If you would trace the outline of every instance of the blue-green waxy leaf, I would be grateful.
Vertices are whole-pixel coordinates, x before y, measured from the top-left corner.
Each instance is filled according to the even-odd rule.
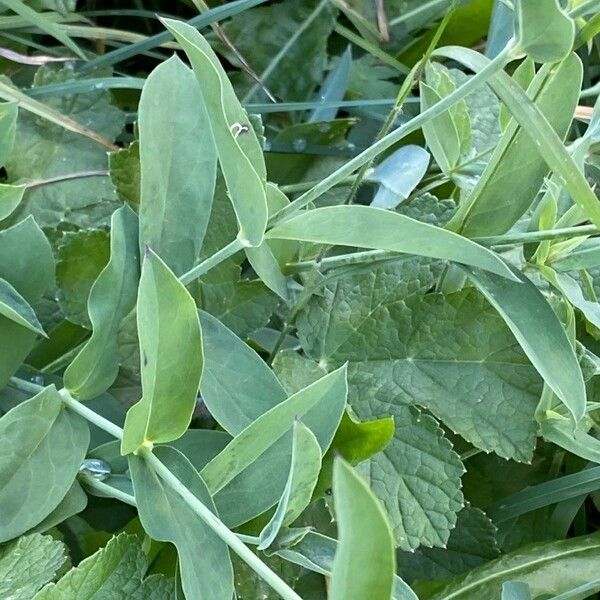
[[[283,493],[290,468],[294,422],[299,419],[308,427],[318,440],[322,455],[327,451],[338,427],[345,407],[347,394],[346,369],[342,367],[301,390],[257,418],[234,438],[227,447],[202,470],[202,475],[212,493],[222,519],[230,528],[241,524],[262,513],[277,503]]]
[[[74,397],[84,400],[92,398],[106,391],[114,381],[117,375],[119,364],[117,337],[119,326],[135,305],[139,272],[139,257],[137,236],[138,226],[137,218],[132,209],[126,205],[114,212],[111,221],[111,252],[109,261],[91,288],[88,300],[88,311],[93,330],[92,335],[85,345],[66,370],[64,376],[64,385]]]
[[[13,148],[16,134],[16,124],[18,113],[18,102],[4,102],[0,104],[0,166],[4,166]]]
[[[574,250],[567,254],[552,261],[551,267],[560,272],[584,269],[590,269],[600,265],[600,239],[596,238],[592,238],[585,241]]]
[[[206,312],[200,311],[205,357],[204,369],[200,389],[205,403],[212,415],[228,433],[235,435],[239,433],[264,413],[286,399],[286,393],[272,371],[258,354],[216,318]]]
[[[267,232],[268,239],[287,239],[385,250],[448,260],[480,268],[513,280],[514,276],[502,260],[493,252],[473,242],[446,230],[420,222],[400,214],[372,207],[356,206],[336,206],[310,210],[278,225]]]
[[[147,247],[142,268],[137,305],[137,321],[141,363],[142,399],[128,410],[121,449],[123,454],[133,452],[143,445],[168,442],[179,438],[188,428],[195,406],[203,365],[202,335],[195,302],[187,290],[159,257]]]
[[[24,185],[18,186],[19,185],[0,184],[0,220],[7,218],[18,206],[23,198],[26,188]]]
[[[244,249],[249,262],[256,273],[265,284],[280,297],[284,300],[288,300],[288,292],[286,278],[282,273],[279,264],[270,247],[267,243],[263,242],[258,247],[248,247]]]
[[[482,272],[469,270],[470,278],[487,300],[495,307],[506,323],[534,366],[550,387],[569,410],[575,421],[579,421],[585,414],[586,402],[586,392],[582,373],[573,348],[556,314],[536,286],[524,276],[520,276],[521,282],[517,283]]]
[[[199,255],[210,215],[216,180],[217,154],[203,97],[195,77],[190,69],[175,56],[156,67],[146,81],[139,104],[139,145],[141,167],[140,220],[140,248],[149,245],[179,277],[191,268]]]
[[[529,587],[527,583],[515,581],[507,581],[502,586],[502,593],[501,600],[531,600],[531,595]]]
[[[572,51],[575,35],[575,25],[572,19],[561,9],[558,0],[515,0],[515,34],[517,49],[525,53],[537,62],[557,62],[565,58]]]
[[[197,600],[231,600],[233,594],[233,571],[227,546],[190,508],[178,494],[166,485],[141,456],[130,455],[128,459],[140,519],[146,532],[155,540],[172,542],[177,548],[183,589],[186,598]],[[176,449],[166,446],[155,448],[154,452],[156,456],[190,492],[217,516],[217,509],[205,484],[189,461]]]
[[[333,489],[335,512],[338,525],[339,543],[333,563],[331,583],[328,597],[332,600],[361,600],[368,598],[375,600],[389,600],[392,596],[395,568],[395,551],[392,530],[382,505],[355,471],[340,458],[335,460],[333,476]]]
[[[0,419],[0,504],[2,511],[0,522],[0,543],[11,539],[36,526],[56,508],[72,486],[89,444],[89,431],[86,421],[79,416],[65,409],[60,396],[55,388],[51,386],[43,390],[33,398],[15,407]]]
[[[29,305],[34,307],[54,281],[54,260],[51,247],[43,232],[32,217],[28,217],[10,228],[0,231],[0,277],[10,284]],[[9,379],[19,367],[34,345],[37,334],[8,318],[0,314],[0,387],[4,386]]]
[[[200,89],[209,117],[221,167],[238,221],[240,231],[238,237],[245,246],[258,246],[262,241],[267,222],[268,215],[265,186],[266,180],[266,169],[260,143],[245,111],[237,99],[230,83],[216,56],[203,36],[193,26],[174,20],[162,19],[163,23],[185,50],[200,84]]]
[[[460,205],[447,227],[468,237],[474,237],[506,233],[533,203],[548,171],[548,166],[540,150],[539,141],[528,134],[528,129],[513,119],[508,125],[500,142],[495,149],[483,174],[470,194]],[[528,88],[528,94],[562,141],[568,132],[579,98],[582,76],[582,65],[576,55],[572,54],[559,64],[543,66]],[[530,61],[524,61],[523,73],[526,77]]]
[[[291,524],[303,511],[309,504],[318,479],[321,463],[321,449],[315,435],[299,421],[294,424],[293,433],[291,466],[285,488],[276,510],[269,522],[262,530],[259,537],[260,541],[258,549],[261,550],[269,547],[275,539],[281,527]]]
[[[46,336],[42,326],[32,308],[13,286],[4,279],[0,278],[0,314],[12,321],[22,326],[39,335]]]

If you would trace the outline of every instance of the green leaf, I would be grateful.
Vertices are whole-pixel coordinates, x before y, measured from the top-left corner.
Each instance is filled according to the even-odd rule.
[[[469,196],[459,205],[459,209],[448,225],[451,230],[459,232],[468,237],[474,237],[506,233],[532,204],[548,172],[548,166],[540,151],[538,141],[530,137],[527,126],[522,126],[514,120],[509,123],[482,176]],[[578,102],[581,83],[581,63],[574,54],[559,64],[544,66],[535,77],[528,90],[528,94],[561,140],[565,137],[571,124],[573,115]]]
[[[282,273],[278,263],[271,249],[267,243],[263,242],[259,246],[251,248],[245,248],[246,255],[250,264],[256,273],[265,284],[281,298],[286,302],[288,299],[288,288],[286,278]]]
[[[501,600],[531,600],[531,596],[530,589],[527,583],[510,581],[504,583],[502,587],[502,593]]]
[[[247,114],[237,99],[232,87],[209,44],[195,28],[182,22],[162,18],[163,23],[185,50],[200,83],[200,88],[209,117],[222,171],[226,181],[232,203],[236,213],[240,230],[238,236],[245,246],[258,246],[262,241],[267,221],[267,207],[265,186],[266,170],[259,141],[251,125]]]
[[[16,132],[16,126],[18,111],[18,103],[13,101],[0,103],[0,165],[5,165],[8,157],[12,150],[14,145]],[[5,218],[5,216],[1,216],[3,213],[0,214],[0,218]]]
[[[47,531],[58,525],[69,518],[81,512],[86,508],[88,499],[87,495],[76,479],[71,487],[56,508],[43,520],[33,528],[29,530],[29,533],[37,532],[42,533]]]
[[[293,427],[293,434],[291,464],[288,479],[283,493],[276,510],[269,522],[260,533],[258,549],[263,550],[267,548],[272,544],[281,528],[290,524],[295,521],[309,504],[317,482],[321,465],[321,449],[318,441],[312,432],[298,420]]]
[[[127,412],[121,449],[123,455],[133,452],[143,445],[168,442],[177,439],[188,429],[194,409],[203,366],[202,334],[195,304],[189,293],[173,273],[156,254],[147,248],[142,268],[137,305],[137,319],[141,361],[142,399]]]
[[[111,222],[111,254],[109,262],[100,274],[90,290],[88,301],[88,311],[93,330],[92,336],[65,371],[64,384],[71,394],[80,399],[90,399],[105,391],[114,381],[117,375],[119,363],[117,344],[117,335],[121,322],[134,307],[137,290],[139,263],[137,235],[138,224],[136,215],[128,206],[124,206],[113,214]]]
[[[458,515],[456,526],[452,531],[448,540],[446,548],[430,548],[422,547],[413,552],[397,552],[397,571],[411,586],[415,581],[428,582],[435,580],[442,580],[467,571],[497,557],[500,553],[496,537],[497,529],[489,518],[479,509],[467,505]]]
[[[85,420],[64,408],[60,396],[52,385],[46,388],[33,398],[15,407],[0,419],[0,503],[2,507],[2,520],[0,524],[0,541],[9,540],[36,526],[54,510],[69,490],[84,458],[89,444],[89,430]]]
[[[216,180],[217,154],[202,93],[193,73],[176,55],[158,66],[147,78],[139,103],[139,148],[141,171],[139,220],[140,218],[140,247],[147,245],[161,258],[178,277],[192,268],[199,254],[210,215]],[[197,151],[198,140],[202,140],[202,152]]]
[[[38,335],[47,337],[45,332],[34,311],[24,298],[17,292],[13,286],[4,279],[0,278],[0,314],[11,321],[20,325]]]
[[[231,527],[244,523],[267,510],[277,502],[283,493],[290,468],[292,445],[292,431],[295,420],[300,419],[316,437],[323,455],[330,445],[340,421],[345,406],[347,385],[345,368],[341,368],[303,389],[260,416],[234,438],[229,445],[202,470],[202,475],[212,493],[223,521]]]
[[[498,559],[475,569],[466,575],[455,578],[440,592],[425,596],[422,600],[487,600],[500,596],[503,583],[516,580],[529,585],[532,597],[549,596],[559,594],[581,584],[597,578],[597,566],[600,555],[600,538],[597,534],[553,542],[545,542],[533,545],[505,555]]]
[[[525,53],[536,62],[557,62],[565,58],[572,50],[575,37],[575,25],[572,19],[566,15],[560,6],[558,0],[538,0],[534,3],[529,0],[516,0],[515,11],[515,27],[516,51]]]
[[[152,575],[144,579],[148,566],[139,539],[135,536],[123,533],[109,540],[108,544],[79,563],[77,567],[71,569],[55,584],[48,585],[35,596],[35,600],[94,600],[98,598],[130,598],[134,600],[152,599],[158,590],[162,590],[163,594],[156,596],[157,600],[165,600],[174,599],[174,586],[172,581],[161,575]]]
[[[24,185],[19,186],[6,184],[0,184],[0,221],[10,216],[16,209],[22,201],[26,188]]]
[[[258,354],[217,319],[201,310],[200,319],[202,328],[205,357],[204,369],[200,389],[205,403],[212,415],[227,432],[235,436],[266,412],[286,399],[286,393],[272,371]]]
[[[585,269],[590,269],[600,265],[600,239],[596,238],[591,238],[584,241],[573,250],[567,254],[556,259],[551,262],[552,268],[561,272]]]
[[[536,74],[535,62],[531,59],[527,58],[517,67],[511,77],[519,84],[522,89],[527,90],[532,82]],[[512,117],[510,112],[506,106],[502,103],[499,118],[502,131],[504,132],[509,124]]]
[[[600,208],[594,193],[580,169],[550,124],[520,86],[502,71],[498,71],[487,82],[508,108],[513,116],[535,141],[544,159],[552,171],[562,178],[566,190],[588,218],[596,225],[600,227]],[[491,63],[478,53],[465,48],[450,47],[435,52],[459,61],[478,73]]]
[[[128,458],[140,519],[145,530],[154,540],[171,542],[177,547],[183,587],[186,598],[220,600],[231,600],[234,592],[232,567],[227,546],[216,535],[190,508],[179,495],[164,483],[142,457],[131,454]],[[218,515],[216,507],[204,482],[190,463],[179,451],[167,446],[155,448],[154,453],[191,493],[214,513]]]
[[[417,221],[403,215],[377,208],[361,206],[334,206],[307,211],[280,224],[268,231],[267,239],[286,239],[378,249],[444,259],[481,268],[514,280],[514,276],[500,258],[491,251],[453,233],[440,228]]]
[[[36,115],[20,110],[14,148],[6,163],[6,169],[9,174],[9,183],[34,182],[38,184],[27,189],[20,205],[11,218],[19,219],[32,214],[42,228],[64,228],[71,225],[83,228],[107,226],[112,213],[120,206],[110,179],[106,174],[108,167],[107,147],[74,131],[43,119]],[[74,122],[102,132],[110,141],[119,135],[124,125],[124,113],[110,103],[110,92],[101,90],[83,94],[77,94],[67,99],[59,97],[47,99],[42,106],[57,111]],[[36,71],[32,88],[71,80],[75,77],[72,68],[65,67],[58,70],[51,66],[43,66]],[[95,172],[95,176],[61,179],[72,174]],[[46,184],[42,183],[55,178],[59,180]]]
[[[68,36],[60,25],[55,23],[49,19],[43,14],[37,12],[20,0],[2,0],[5,6],[24,18],[32,25],[38,28],[59,41],[77,55],[81,59],[86,60],[86,56],[73,40]]]
[[[257,8],[234,17],[224,25],[224,31],[235,46],[248,61],[268,89],[283,101],[301,101],[308,100],[316,86],[321,82],[327,59],[327,41],[333,27],[335,11],[325,3],[318,4],[312,0],[289,0],[265,7]],[[262,101],[266,96],[256,83],[244,74],[239,86],[245,94],[244,100]],[[232,64],[239,62],[231,54],[227,48],[223,48]],[[260,46],[255,43],[257,39],[261,40]],[[277,22],[277,29],[271,26]]]
[[[393,534],[386,514],[383,508],[366,484],[343,459],[335,459],[333,476],[333,488],[335,512],[338,523],[339,543],[333,564],[329,596],[330,600],[362,600],[367,597],[376,600],[388,600],[392,594],[395,566],[395,555]]]
[[[422,130],[428,147],[443,173],[449,174],[459,161],[461,150],[461,139],[450,111],[447,111],[423,125]],[[441,97],[435,89],[425,83],[420,82],[421,111],[426,110],[441,100]]]
[[[102,230],[91,229],[65,233],[58,243],[56,273],[58,289],[57,298],[59,305],[67,318],[72,322],[88,328],[92,328],[88,314],[88,304],[91,288],[110,259],[110,239],[108,234]]]
[[[139,142],[135,141],[125,148],[121,148],[118,150],[109,154],[109,164],[110,176],[119,198],[130,205],[137,213],[140,203],[141,172],[140,161],[140,151]]]
[[[516,283],[481,272],[469,270],[470,278],[484,296],[497,310],[513,333],[526,354],[545,381],[566,406],[577,423],[584,415],[586,408],[586,391],[582,373],[573,348],[556,314],[536,286],[524,276],[520,275],[521,283]]]
[[[9,544],[0,547],[0,597],[15,600],[31,600],[41,587],[54,578],[57,572],[66,560],[64,543],[49,536],[44,536],[36,533],[23,536]]]
[[[54,278],[54,261],[50,244],[33,218],[29,217],[13,226],[0,232],[0,277],[9,283],[29,305],[35,307],[43,295],[52,285]],[[36,340],[37,335],[4,316],[0,316],[0,339],[8,341],[0,345],[0,387],[3,387],[18,368],[31,350]]]

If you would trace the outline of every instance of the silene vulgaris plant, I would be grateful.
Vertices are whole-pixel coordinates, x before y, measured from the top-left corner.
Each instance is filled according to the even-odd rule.
[[[489,37],[486,52],[443,43],[455,13],[448,12],[403,80],[387,119],[352,158],[335,156],[293,178],[299,167],[270,145],[289,142],[306,162],[314,139],[344,137],[357,119],[338,119],[326,101],[314,102],[308,118],[286,130],[256,103],[286,51],[319,23],[371,49],[362,3],[314,2],[297,31],[261,76],[230,54],[240,71],[230,78],[214,49],[223,40],[244,44],[240,26],[292,18],[293,6],[239,0],[201,13],[192,23],[164,17],[158,41],[178,50],[153,68],[141,85],[131,145],[115,147],[124,116],[98,88],[116,81],[135,88],[137,79],[113,76],[109,66],[132,55],[131,46],[150,53],[152,37],[93,58],[72,41],[86,28],[31,4],[10,0],[5,27],[36,27],[87,61],[76,70],[43,64],[25,92],[5,77],[0,87],[0,157],[7,173],[0,190],[0,597],[6,599],[112,599],[459,600],[588,598],[600,590],[600,536],[598,532],[600,365],[600,203],[596,195],[600,115],[582,103],[582,88],[597,75],[598,4],[594,1],[517,0],[495,3],[494,22],[509,26]],[[348,51],[340,53],[321,86],[322,98],[342,102],[354,61]],[[82,172],[57,184],[39,165],[80,164]],[[109,172],[88,169],[86,161],[104,161],[109,150]],[[399,61],[379,50],[386,64]]]

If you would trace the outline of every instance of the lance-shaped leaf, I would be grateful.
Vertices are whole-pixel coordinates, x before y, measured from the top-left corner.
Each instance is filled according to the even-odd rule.
[[[331,443],[340,421],[345,407],[347,394],[346,369],[342,367],[301,390],[259,417],[235,437],[229,445],[202,470],[202,475],[213,495],[222,520],[232,528],[262,513],[274,505],[282,496],[290,468],[292,444],[293,426],[296,419],[301,419],[318,440],[322,455],[326,452]]]
[[[185,23],[168,19],[161,19],[163,23],[181,45],[188,56],[200,84],[200,88],[209,117],[222,171],[226,181],[230,197],[237,217],[240,230],[238,236],[245,246],[259,246],[263,238],[268,216],[265,186],[266,170],[261,146],[245,111],[237,99],[230,83],[216,56],[203,36],[193,27]]]
[[[270,546],[281,528],[290,524],[297,518],[309,504],[318,479],[321,463],[321,449],[318,441],[314,435],[301,421],[294,423],[293,434],[291,464],[288,479],[283,493],[276,510],[269,522],[262,530],[259,537],[260,541],[258,549],[262,550]]]
[[[193,267],[200,251],[210,215],[216,180],[217,154],[203,97],[194,74],[174,55],[155,69],[146,80],[139,104],[139,147],[141,166],[140,231],[140,248],[149,245],[179,277]]]
[[[4,315],[5,317],[39,335],[46,336],[45,332],[34,311],[24,298],[18,292],[13,286],[4,279],[0,278],[0,314]]]
[[[249,247],[244,250],[250,264],[262,281],[284,301],[288,299],[288,292],[286,278],[282,273],[279,265],[269,245],[265,241],[256,247]]]
[[[72,486],[89,444],[89,431],[86,421],[79,416],[65,409],[57,390],[52,386],[43,390],[36,396],[12,409],[0,419],[0,504],[2,508],[2,518],[0,522],[0,542],[11,539],[36,526],[56,508]]]
[[[278,225],[268,231],[267,237],[271,239],[287,239],[385,250],[448,260],[477,267],[514,280],[514,276],[502,260],[493,252],[457,234],[413,219],[397,213],[372,207],[358,206],[335,206],[310,210]]]
[[[379,500],[375,497],[366,484],[349,465],[340,458],[334,462],[333,483],[334,503],[339,535],[339,544],[334,558],[329,595],[330,600],[361,600],[368,598],[375,600],[387,600],[391,598],[394,583],[395,563],[395,552],[393,534],[388,518]]]
[[[566,57],[572,51],[575,35],[575,25],[572,19],[561,9],[558,0],[515,0],[515,34],[517,49],[525,53],[536,62],[557,62]]]
[[[122,320],[135,307],[139,268],[139,259],[137,235],[138,224],[136,214],[126,205],[114,212],[111,221],[111,253],[109,262],[100,274],[90,290],[88,301],[88,311],[93,330],[92,335],[85,345],[65,371],[64,384],[71,394],[80,399],[90,399],[106,391],[114,381],[117,375],[119,364],[117,341],[118,330]]]
[[[520,276],[521,282],[517,283],[482,272],[469,270],[470,278],[480,291],[501,315],[524,351],[541,376],[569,410],[576,422],[585,415],[586,401],[586,392],[582,373],[573,348],[556,314],[536,286],[524,276]]]
[[[496,148],[482,176],[473,190],[462,203],[447,227],[468,237],[474,237],[506,233],[525,212],[533,202],[548,172],[548,166],[540,151],[539,142],[528,134],[527,128],[512,120]],[[579,98],[582,74],[581,62],[574,54],[559,64],[544,66],[531,83],[528,94],[562,141],[569,129]],[[530,64],[527,60],[524,65]]]
[[[142,457],[130,455],[128,460],[141,522],[146,532],[155,540],[172,542],[177,548],[183,588],[186,598],[201,600],[231,600],[233,593],[233,571],[227,546],[192,510],[178,494],[166,485]],[[196,498],[218,516],[217,510],[205,484],[189,461],[176,449],[167,446],[154,449],[155,455]]]
[[[487,600],[500,597],[503,583],[510,581],[518,581],[528,584],[533,598],[550,597],[569,590],[578,585],[597,579],[597,567],[600,556],[600,536],[596,534],[553,542],[545,542],[527,547],[501,557],[452,580],[440,592],[422,595],[423,600]]]
[[[169,442],[180,437],[188,428],[195,406],[203,365],[203,354],[201,330],[195,303],[191,295],[159,257],[147,247],[143,264],[137,303],[137,318],[141,363],[142,399],[127,412],[121,450],[124,455],[134,451],[144,444]]]
[[[18,103],[13,101],[0,103],[0,165],[4,166],[14,146],[16,131],[16,124],[18,113]]]
[[[0,231],[0,277],[9,283],[29,305],[34,307],[54,281],[54,260],[51,247],[43,232],[32,217],[28,217],[10,228]],[[37,334],[8,318],[0,314],[0,387],[4,386],[8,380],[19,367],[34,345]]]

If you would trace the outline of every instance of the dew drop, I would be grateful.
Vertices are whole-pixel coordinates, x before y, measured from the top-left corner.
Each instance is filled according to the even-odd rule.
[[[330,130],[330,124],[326,122],[325,122],[318,125],[318,131],[322,133],[328,133]]]
[[[33,383],[40,386],[44,386],[45,381],[43,376],[41,375],[36,375],[31,378],[32,383]]]
[[[306,149],[307,143],[306,139],[302,138],[297,138],[292,142],[292,146],[295,151],[300,152],[301,152]]]
[[[112,470],[109,464],[102,460],[93,458],[91,459],[85,459],[80,467],[80,472],[84,473],[97,480],[102,481],[111,475]]]

